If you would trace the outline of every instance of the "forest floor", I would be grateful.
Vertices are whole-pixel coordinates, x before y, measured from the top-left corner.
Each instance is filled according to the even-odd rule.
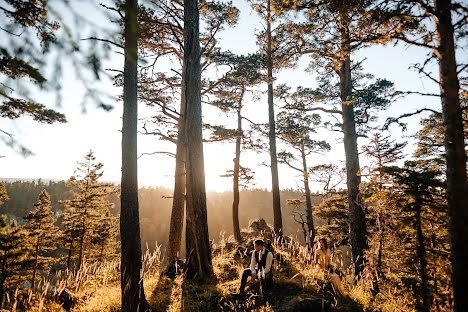
[[[147,252],[144,257],[143,265],[145,273],[144,284],[146,298],[154,312],[234,311],[348,311],[409,311],[389,296],[378,295],[373,297],[368,288],[362,285],[353,285],[351,275],[342,276],[347,295],[343,296],[336,294],[329,280],[310,261],[310,254],[307,249],[294,242],[279,244],[274,241],[268,248],[273,251],[275,259],[273,263],[274,283],[268,294],[262,294],[255,284],[247,286],[245,298],[232,295],[238,292],[241,274],[250,264],[250,258],[254,240],[260,238],[268,241],[268,237],[255,231],[250,231],[244,235],[245,243],[238,244],[232,241],[227,242],[223,240],[218,246],[214,246],[212,260],[215,276],[211,281],[202,283],[184,278],[183,273],[170,278],[161,274],[163,268],[160,257],[160,250],[152,253]],[[67,310],[57,302],[57,298],[42,294],[37,294],[27,300],[28,304],[23,305],[14,298],[10,309],[0,311],[55,312],[120,312],[121,291],[120,286],[120,275],[117,261],[106,269],[100,266],[96,269],[88,268],[86,274],[69,279],[67,289],[71,290],[73,297],[73,306]]]

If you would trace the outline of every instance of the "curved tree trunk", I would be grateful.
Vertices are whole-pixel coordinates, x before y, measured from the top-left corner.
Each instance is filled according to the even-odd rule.
[[[304,186],[306,198],[306,216],[308,231],[308,240],[306,241],[310,250],[312,248],[316,233],[315,230],[312,211],[311,196],[308,178],[308,169],[306,159],[304,143],[301,146],[301,153],[303,166]]]
[[[146,311],[148,305],[145,298],[142,275],[142,256],[140,234],[137,167],[137,123],[138,119],[137,100],[137,62],[138,58],[137,43],[138,37],[137,0],[127,0],[124,4],[125,15],[124,46],[125,59],[124,68],[124,102],[122,136],[122,165],[121,188],[121,208],[120,223],[121,245],[121,271],[122,311],[129,312]]]
[[[436,0],[435,4],[438,15],[436,22],[436,30],[438,38],[438,52],[440,79],[441,101],[445,134],[446,167],[449,227],[451,246],[452,280],[454,295],[454,311],[464,311],[468,306],[468,296],[466,296],[466,282],[468,278],[468,267],[466,263],[468,252],[467,244],[468,240],[468,206],[466,202],[466,195],[468,191],[468,186],[466,168],[466,159],[461,107],[459,97],[459,84],[454,44],[454,31],[451,16],[451,1],[443,0]]]
[[[181,99],[180,114],[178,122],[178,129],[176,153],[176,162],[174,178],[174,188],[172,208],[170,228],[169,232],[168,253],[167,259],[169,265],[176,259],[180,258],[182,238],[183,223],[185,203],[186,180],[185,163],[186,158],[184,114],[185,116],[185,93],[184,80],[182,77],[181,92]]]
[[[269,127],[269,134],[270,156],[271,163],[272,185],[273,204],[274,226],[275,235],[281,236],[283,235],[282,226],[282,220],[280,199],[280,195],[278,171],[278,165],[276,149],[276,140],[275,119],[273,97],[273,83],[272,66],[273,68],[272,57],[271,18],[271,0],[267,0],[267,43],[266,60],[267,72],[268,94]]]
[[[349,17],[342,15],[343,26],[341,31],[342,35],[342,44],[341,48],[345,56],[338,70],[340,82],[340,96],[342,104],[342,111],[345,157],[346,161],[347,189],[349,209],[349,221],[350,239],[352,254],[354,265],[354,273],[357,277],[362,272],[364,264],[364,250],[368,248],[367,241],[367,231],[366,222],[359,186],[361,182],[359,158],[357,143],[357,135],[355,125],[354,109],[351,98],[352,94],[352,81],[351,77],[349,35],[347,23],[349,23]]]
[[[186,204],[186,231],[187,277],[192,278],[198,277],[203,280],[213,276],[213,269],[211,259],[211,249],[208,230],[207,215],[202,136],[201,87],[200,43],[199,36],[199,17],[198,0],[184,0],[184,71],[186,108],[185,121],[185,140],[187,149],[186,168],[186,181],[187,185]]]
[[[233,204],[232,208],[233,220],[233,229],[235,240],[241,243],[242,239],[240,231],[239,216],[238,212],[240,199],[239,192],[239,182],[240,164],[241,142],[242,124],[241,107],[241,103],[240,103],[237,111],[238,125],[237,129],[239,133],[236,139],[236,147],[234,163],[233,178]]]

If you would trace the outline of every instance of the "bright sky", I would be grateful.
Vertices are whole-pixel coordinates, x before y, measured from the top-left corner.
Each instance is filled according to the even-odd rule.
[[[84,114],[81,103],[84,92],[70,70],[66,69],[63,76],[63,106],[54,108],[66,114],[68,120],[67,124],[41,125],[26,117],[13,121],[2,119],[0,128],[11,133],[24,145],[33,151],[34,155],[26,158],[5,146],[0,146],[0,178],[19,178],[68,179],[74,172],[77,161],[81,161],[89,149],[93,150],[98,161],[104,163],[104,180],[118,182],[120,178],[121,158],[121,125],[122,103],[116,100],[113,112],[107,112],[97,109],[89,103]],[[439,87],[413,70],[407,68],[412,64],[424,61],[426,52],[416,47],[399,46],[375,47],[364,50],[354,57],[355,61],[367,58],[363,64],[365,71],[373,74],[378,78],[385,78],[394,82],[397,90],[415,90],[426,93],[437,93]],[[224,30],[220,35],[222,49],[241,54],[254,53],[257,49],[255,42],[255,31],[262,27],[256,14],[244,0],[234,0],[233,4],[241,10],[239,24],[236,28]],[[234,144],[220,144],[204,144],[206,180],[207,189],[219,191],[232,189],[230,179],[218,177],[233,166]],[[139,160],[139,186],[158,186],[173,188],[174,159],[163,155],[142,156]],[[388,112],[382,113],[382,124],[386,116],[397,116],[403,112],[409,112],[424,107],[432,107],[438,109],[440,105],[439,99],[413,95],[397,101]],[[269,189],[271,185],[270,168],[260,165],[264,161],[269,162],[269,156],[252,153],[246,153],[241,156],[241,164],[255,170],[256,187]],[[321,156],[312,155],[308,160],[310,166],[328,162],[344,165],[344,151],[339,135],[321,131],[316,139],[327,139],[332,146],[331,152]],[[297,86],[314,87],[315,78],[304,70],[308,62],[308,57],[303,57],[298,67],[280,72],[277,77],[277,83],[288,83],[294,90]],[[176,147],[151,137],[140,135],[139,140],[139,154],[160,151],[174,151]],[[268,114],[266,98],[260,101],[246,103],[245,115],[258,122],[266,122]],[[301,178],[284,165],[280,165],[280,188],[301,187]],[[216,109],[205,106],[202,113],[205,121],[226,121],[234,127],[232,118],[227,118]],[[395,127],[391,128],[393,138],[402,141],[410,140],[406,135],[413,134],[419,127],[417,118],[412,118],[407,134],[403,134]],[[97,86],[103,90],[117,96],[122,90],[113,87],[111,81],[100,81]],[[123,69],[123,61],[120,55],[114,55],[105,68]],[[35,98],[53,108],[53,95],[38,92]],[[152,112],[140,105],[140,117],[149,116]],[[410,154],[415,145],[407,147]],[[365,164],[365,158],[361,156],[361,165]],[[437,68],[433,67],[433,74],[437,75]],[[317,185],[312,185],[313,190],[319,189]],[[359,144],[365,143],[364,139],[360,139]]]

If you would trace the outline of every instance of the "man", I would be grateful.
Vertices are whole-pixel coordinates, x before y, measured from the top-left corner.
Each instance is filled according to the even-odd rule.
[[[273,270],[272,272],[273,255],[270,251],[265,248],[263,240],[256,240],[254,243],[255,250],[252,252],[250,268],[244,270],[242,275],[240,288],[239,293],[240,297],[244,295],[244,290],[248,277],[250,277],[250,282],[253,283],[259,278],[263,292],[267,291],[271,286],[273,282]]]

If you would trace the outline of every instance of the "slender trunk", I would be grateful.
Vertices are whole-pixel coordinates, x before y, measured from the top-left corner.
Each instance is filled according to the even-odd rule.
[[[444,127],[446,159],[447,192],[449,223],[449,229],[451,244],[452,281],[454,296],[454,311],[458,312],[463,311],[468,307],[468,296],[466,296],[466,282],[468,278],[468,267],[465,262],[468,257],[468,248],[466,248],[468,240],[468,206],[466,202],[466,195],[468,191],[468,186],[466,168],[466,159],[462,118],[462,112],[459,97],[459,84],[454,44],[454,31],[451,18],[451,1],[443,0],[435,0],[436,10],[439,14],[436,23],[436,30],[438,38],[438,53],[440,76],[441,101]]]
[[[33,268],[33,270],[31,282],[31,290],[34,290],[35,288],[35,281],[37,269],[38,259],[38,255],[40,251],[40,240],[38,236],[38,239],[36,243],[35,254],[35,258]]]
[[[142,274],[142,256],[140,235],[137,168],[137,123],[138,119],[137,100],[137,67],[138,53],[137,48],[138,32],[137,9],[138,5],[137,0],[127,0],[124,4],[125,15],[124,46],[125,59],[124,68],[124,104],[122,134],[122,165],[121,188],[121,211],[120,222],[121,244],[121,273],[122,311],[129,312],[144,311],[148,308],[144,293]]]
[[[308,248],[310,249],[313,245],[315,238],[316,233],[315,231],[312,211],[311,196],[308,178],[308,171],[305,152],[305,148],[303,142],[301,145],[301,153],[303,166],[304,186],[306,198],[306,217],[308,229]]]
[[[418,201],[416,201],[415,206],[415,226],[417,234],[417,244],[416,251],[420,266],[419,275],[421,279],[421,287],[420,292],[422,296],[422,302],[419,303],[418,311],[426,312],[430,312],[431,301],[431,297],[430,292],[428,288],[428,284],[429,278],[427,272],[427,267],[426,250],[424,242],[424,238],[422,230],[421,209],[421,203]]]
[[[184,74],[186,107],[185,122],[185,137],[187,150],[186,167],[186,185],[187,189],[186,200],[186,242],[187,264],[187,277],[192,278],[198,277],[203,280],[213,276],[213,269],[211,259],[211,249],[208,230],[207,215],[202,136],[201,86],[200,44],[199,35],[199,17],[198,0],[184,0]]]
[[[79,245],[79,255],[78,268],[78,272],[81,268],[83,259],[84,245],[85,229],[84,231],[80,238]]]
[[[171,219],[169,234],[168,253],[168,263],[169,265],[175,260],[180,258],[183,224],[185,200],[186,182],[185,162],[186,158],[185,137],[185,122],[184,118],[185,112],[185,93],[184,80],[182,77],[181,92],[180,114],[178,122],[178,129],[176,153],[176,162],[174,178],[174,188]]]
[[[233,182],[233,204],[232,208],[233,220],[233,229],[235,240],[241,243],[242,239],[240,231],[239,216],[238,212],[240,199],[239,192],[239,180],[240,164],[241,142],[242,134],[241,136],[242,130],[241,103],[243,95],[243,91],[241,97],[237,111],[238,125],[237,129],[239,133],[236,138],[236,148],[234,161]]]
[[[2,264],[2,268],[0,284],[0,308],[4,307],[3,306],[5,294],[5,283],[7,275],[6,272],[6,254],[4,251],[4,258]]]
[[[349,221],[350,239],[352,254],[354,265],[354,272],[355,276],[359,276],[363,269],[364,263],[363,255],[366,248],[367,250],[367,233],[366,222],[359,187],[361,181],[360,172],[359,157],[357,145],[357,135],[355,125],[354,109],[351,98],[352,94],[352,88],[349,34],[348,27],[350,19],[346,16],[342,16],[343,26],[341,31],[342,35],[342,39],[341,48],[345,56],[340,65],[339,71],[340,85],[340,96],[342,103],[342,112],[345,156],[346,162],[347,184],[347,188],[349,211]]]
[[[273,67],[272,58],[271,17],[271,0],[267,0],[267,39],[266,60],[267,72],[268,94],[269,127],[269,135],[270,155],[271,163],[272,185],[273,204],[274,226],[275,235],[283,236],[282,225],[281,207],[280,200],[279,180],[278,173],[278,165],[276,149],[276,140],[275,119],[273,97],[273,82],[272,67]]]
[[[72,253],[73,253],[73,239],[70,240],[70,244],[67,260],[67,270],[69,271],[70,269]]]

